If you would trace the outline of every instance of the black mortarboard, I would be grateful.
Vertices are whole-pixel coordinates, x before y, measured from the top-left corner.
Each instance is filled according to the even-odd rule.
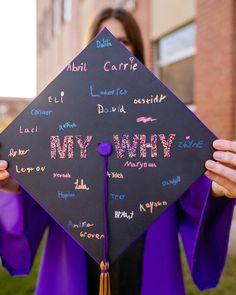
[[[211,157],[213,152],[212,143],[215,137],[178,98],[120,43],[108,30],[104,29],[45,89],[1,134],[1,157],[9,162],[9,171],[12,176],[64,229],[90,255],[99,263],[106,260],[102,266],[103,271],[106,275],[107,260],[113,262],[154,222],[156,218],[177,200],[182,194],[204,171],[204,162]]]

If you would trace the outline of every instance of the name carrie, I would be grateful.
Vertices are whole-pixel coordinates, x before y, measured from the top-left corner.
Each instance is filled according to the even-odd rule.
[[[129,59],[130,60],[126,62],[114,63],[111,61],[106,61],[104,64],[103,68],[105,72],[118,71],[128,71],[133,72],[137,70],[138,68],[138,63],[134,62],[134,57],[130,57]]]

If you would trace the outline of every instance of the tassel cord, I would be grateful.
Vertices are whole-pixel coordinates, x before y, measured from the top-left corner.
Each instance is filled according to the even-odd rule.
[[[108,217],[108,193],[109,195],[108,188],[108,157],[112,152],[112,145],[109,143],[102,143],[99,148],[99,152],[104,158],[104,192],[103,196],[104,214],[103,213],[104,219],[104,239],[103,260],[100,264],[101,273],[100,276],[100,280],[99,295],[111,295],[110,283],[109,264],[108,260],[109,242],[108,236],[109,232]]]
[[[107,262],[108,258],[108,177],[107,172],[108,174],[108,157],[104,157],[104,203],[103,201],[104,205],[104,250],[103,261],[106,262]]]

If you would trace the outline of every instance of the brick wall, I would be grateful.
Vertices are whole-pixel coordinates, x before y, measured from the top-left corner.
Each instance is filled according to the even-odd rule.
[[[149,69],[153,71],[154,67],[153,66],[153,48],[152,44],[150,40],[151,30],[150,25],[151,27],[151,5],[150,0],[146,1],[139,0],[138,2],[137,0],[137,9],[134,14],[134,15],[138,22],[140,26],[144,42],[145,52],[145,59],[146,65]]]
[[[231,139],[235,138],[235,119],[236,73],[235,61],[236,51],[236,40],[235,36],[236,24],[236,0],[197,0],[197,16],[196,20],[197,26],[197,50],[195,68],[195,97],[197,114],[210,129],[219,137]]]

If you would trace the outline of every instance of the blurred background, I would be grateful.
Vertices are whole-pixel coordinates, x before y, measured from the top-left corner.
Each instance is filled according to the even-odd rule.
[[[236,0],[98,0],[0,0],[0,129],[0,133],[44,88],[84,47],[84,38],[91,19],[102,9],[109,6],[122,6],[131,12],[137,20],[141,28],[145,45],[146,65],[181,99],[185,102],[192,111],[219,137],[234,140],[236,136],[236,99]],[[230,251],[225,270],[219,287],[215,290],[202,292],[206,294],[232,295],[236,294],[236,223],[232,224]],[[39,261],[42,250],[40,250],[35,263],[31,276],[24,278],[17,278],[13,280],[2,270],[0,281],[0,294],[33,294],[34,287],[39,265]],[[193,285],[189,276],[186,264],[183,257],[187,294],[200,294]]]

